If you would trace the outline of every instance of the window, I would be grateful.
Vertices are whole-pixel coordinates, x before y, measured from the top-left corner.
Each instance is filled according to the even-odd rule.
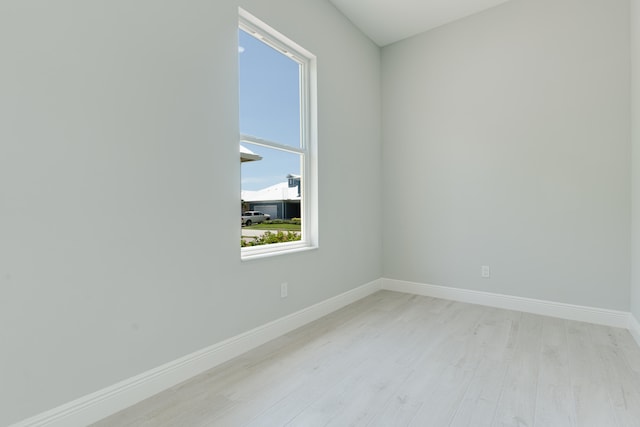
[[[238,39],[239,71],[241,187],[241,251],[242,259],[316,247],[318,243],[317,208],[317,180],[315,56],[240,8]]]

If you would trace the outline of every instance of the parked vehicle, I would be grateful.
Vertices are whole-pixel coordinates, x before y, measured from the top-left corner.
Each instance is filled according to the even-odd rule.
[[[241,224],[247,226],[254,224],[258,224],[270,219],[270,214],[265,214],[259,211],[247,211],[242,214],[241,219]]]

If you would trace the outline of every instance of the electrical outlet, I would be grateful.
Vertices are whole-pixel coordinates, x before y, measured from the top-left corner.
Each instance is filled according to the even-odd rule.
[[[288,295],[288,283],[284,282],[282,282],[280,287],[281,293],[281,298],[286,298]]]
[[[490,266],[489,266],[486,265],[481,267],[481,277],[484,278],[490,278]]]

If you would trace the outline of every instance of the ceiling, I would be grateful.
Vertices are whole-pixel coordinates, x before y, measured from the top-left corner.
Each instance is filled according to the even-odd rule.
[[[384,46],[431,29],[504,3],[510,0],[330,0],[338,9],[350,19],[353,23],[379,46]]]

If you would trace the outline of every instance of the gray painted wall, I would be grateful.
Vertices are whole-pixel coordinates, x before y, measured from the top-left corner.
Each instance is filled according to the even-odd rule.
[[[633,174],[632,189],[632,198],[633,202],[632,217],[633,218],[632,225],[633,229],[632,238],[632,256],[631,309],[636,318],[640,322],[640,0],[631,0],[631,20],[632,24],[631,31],[632,53],[632,148],[633,152],[632,161]]]
[[[498,7],[383,49],[383,101],[384,277],[612,309],[629,310],[630,254],[630,145],[629,0],[514,0]],[[481,265],[491,265],[492,278],[480,278]]]
[[[380,108],[380,51],[326,1],[308,0],[242,1],[244,7],[318,56],[319,92],[320,250],[249,262],[240,262],[238,211],[240,204],[237,109],[237,1],[227,0],[178,2],[149,0],[72,1],[5,0],[0,5],[0,270],[0,426],[31,416],[381,277],[380,194],[381,177]],[[353,193],[344,191],[343,182],[349,182],[371,209],[356,222],[331,208],[352,203]],[[289,282],[289,299],[279,299],[280,282]]]

